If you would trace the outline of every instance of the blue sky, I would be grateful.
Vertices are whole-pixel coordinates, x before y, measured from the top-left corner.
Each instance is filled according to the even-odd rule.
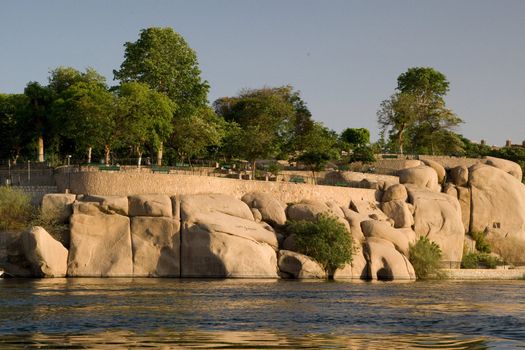
[[[491,144],[502,145],[508,137],[518,144],[525,139],[525,0],[442,0],[438,1],[378,0],[363,1],[255,0],[136,1],[132,0],[52,1],[0,0],[0,93],[20,93],[29,81],[47,82],[48,72],[60,65],[83,69],[91,66],[112,81],[113,72],[123,61],[123,42],[136,40],[141,29],[153,26],[170,26],[185,37],[198,56],[203,77],[211,84],[209,99],[211,103],[218,97],[235,95],[240,89],[291,84],[301,92],[315,118],[338,132],[347,127],[367,127],[377,139],[376,112],[381,101],[395,90],[397,76],[411,66],[431,66],[445,74],[450,82],[451,90],[446,100],[448,104],[465,122],[457,131],[476,141],[484,139]]]

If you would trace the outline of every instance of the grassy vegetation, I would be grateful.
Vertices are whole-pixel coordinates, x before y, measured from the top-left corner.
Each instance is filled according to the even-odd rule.
[[[441,248],[434,242],[432,242],[425,237],[421,237],[415,244],[411,244],[409,251],[410,259],[409,259],[413,266],[416,274],[417,279],[443,278],[444,274],[440,269],[440,263],[442,256]]]
[[[475,241],[476,242],[475,247],[478,252],[482,253],[486,253],[488,254],[492,252],[490,245],[487,241],[486,239],[486,235],[482,232],[469,232],[468,235],[472,237]]]
[[[30,197],[23,192],[9,187],[2,187],[0,189],[0,231],[17,231],[25,229],[29,225],[31,216],[33,211],[33,208],[30,202]]]
[[[468,269],[486,268],[491,269],[495,269],[499,265],[504,263],[498,258],[487,253],[479,252],[472,253],[464,254],[462,260],[461,264],[461,268]]]
[[[331,277],[337,268],[343,267],[344,265],[352,260],[352,239],[344,225],[338,222],[335,218],[325,215],[318,215],[316,222],[302,221],[291,221],[287,223],[287,229],[288,233],[296,235],[295,242],[298,252],[309,256],[318,261],[328,274]]]

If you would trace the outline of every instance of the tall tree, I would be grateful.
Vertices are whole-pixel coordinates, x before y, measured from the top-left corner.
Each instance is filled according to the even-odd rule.
[[[391,137],[396,138],[401,153],[403,153],[406,135],[410,136],[409,144],[414,152],[428,151],[432,153],[441,152],[436,145],[436,141],[441,137],[442,141],[450,137],[452,129],[463,121],[445,105],[444,97],[449,90],[449,83],[443,74],[430,67],[416,67],[409,69],[398,77],[397,92],[387,100],[383,101],[377,114],[380,127],[383,133],[389,129]]]
[[[114,78],[126,83],[135,81],[147,84],[151,88],[166,95],[178,105],[177,116],[191,116],[196,109],[206,105],[209,86],[207,82],[201,79],[196,53],[188,45],[182,36],[170,28],[153,27],[141,30],[138,41],[124,43],[125,50],[124,59],[119,70],[114,70]]]
[[[31,130],[31,126],[26,117],[26,113],[28,106],[28,99],[26,95],[22,94],[0,94],[0,138],[2,141],[0,144],[0,157],[3,159],[10,159],[15,165],[19,157],[26,144],[30,142],[28,138],[28,134]]]
[[[49,142],[54,135],[53,125],[51,122],[50,113],[50,109],[53,99],[52,91],[47,87],[41,85],[37,82],[29,82],[24,90],[24,93],[28,99],[27,119],[31,121],[34,127],[31,134],[33,134],[37,144],[37,162],[44,162],[44,141],[45,137]]]

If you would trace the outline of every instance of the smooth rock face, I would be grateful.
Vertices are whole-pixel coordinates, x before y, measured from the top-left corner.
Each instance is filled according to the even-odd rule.
[[[285,209],[287,208],[276,199],[270,195],[266,193],[262,192],[254,192],[246,194],[242,197],[242,201],[246,203],[250,208],[254,209],[258,209],[262,216],[262,220],[271,224],[272,225],[283,226],[286,222],[286,218]]]
[[[409,253],[409,244],[414,242],[410,241],[408,236],[406,236],[403,232],[392,227],[386,222],[371,220],[367,221],[362,221],[361,226],[365,237],[375,237],[385,239],[394,244],[397,250],[398,250],[407,257]]]
[[[347,263],[343,267],[336,270],[333,276],[334,280],[357,279],[369,279],[368,273],[367,262],[364,256],[361,247],[358,252],[353,255],[351,263]]]
[[[462,220],[460,205],[457,199],[449,195],[442,193],[437,193],[415,186],[408,186],[409,200],[415,207],[414,220],[414,229],[418,237],[426,236],[430,240],[436,242],[440,247],[442,251],[443,261],[452,262],[460,262],[462,258],[465,231]]]
[[[181,248],[182,266],[181,277],[234,277],[257,278],[277,278],[277,259],[276,250],[278,245],[276,234],[268,224],[255,222],[251,212],[247,205],[241,201],[231,197],[226,202],[224,196],[215,197],[211,194],[206,200],[205,195],[182,196],[181,203],[182,231],[182,244]],[[203,211],[196,203],[206,202],[207,204]],[[232,216],[233,212],[238,212],[242,217]],[[239,210],[242,206],[240,202],[247,211]],[[246,216],[251,217],[250,221]]]
[[[379,207],[377,203],[361,200],[352,200],[350,206],[351,209],[356,212],[367,216],[376,220],[386,221],[388,218]]]
[[[288,206],[286,213],[288,219],[294,221],[316,221],[318,216],[321,214],[329,215],[345,226],[349,231],[350,228],[347,220],[344,219],[344,213],[342,217],[341,215],[342,211],[335,210],[335,212],[326,204],[318,201],[308,200]],[[341,209],[338,206],[337,209]]]
[[[131,220],[131,234],[133,258],[133,276],[156,277],[180,277],[180,222],[167,217],[133,217]]]
[[[452,168],[450,171],[450,178],[451,182],[457,186],[466,186],[468,182],[469,174],[468,168],[464,166],[459,166]]]
[[[423,163],[428,166],[432,168],[436,172],[438,179],[438,183],[442,184],[443,183],[445,182],[446,176],[446,171],[444,167],[442,165],[435,161],[427,159],[428,160],[422,160]]]
[[[68,251],[61,243],[56,240],[42,227],[36,226],[23,233],[22,237],[24,253],[31,265],[34,276],[39,277],[62,277],[66,276],[67,270]]]
[[[522,169],[517,163],[507,160],[494,157],[486,156],[484,159],[484,163],[491,166],[498,168],[508,173],[514,177],[521,182],[522,178]]]
[[[471,231],[475,231],[482,232],[486,229],[498,229],[506,233],[511,236],[525,241],[525,186],[513,176],[500,169],[488,166],[480,165],[470,168],[469,181],[471,189]]]
[[[130,216],[169,217],[172,217],[173,212],[172,209],[172,200],[166,195],[137,195],[128,197],[129,215]]]
[[[321,279],[326,278],[326,273],[319,263],[307,256],[299,253],[286,250],[281,250],[279,253],[279,258],[278,263],[280,271],[290,275],[297,279]]]
[[[406,201],[408,197],[408,195],[405,186],[401,184],[396,184],[386,188],[382,198],[382,202],[386,202],[394,200]]]
[[[371,219],[368,215],[358,213],[354,211],[347,208],[342,208],[346,219],[349,223],[350,227],[350,231],[353,239],[354,246],[361,245],[364,240],[364,235],[361,228],[361,222]]]
[[[81,203],[71,218],[71,237],[68,261],[68,276],[75,277],[111,277],[132,276],[133,271],[132,252],[130,228],[130,221],[128,217],[117,214],[106,214],[96,203]]]
[[[368,261],[369,275],[371,279],[386,280],[416,280],[415,272],[412,265],[404,255],[397,251],[392,243],[384,239],[375,237],[369,237],[366,242],[365,257]]]
[[[129,215],[128,204],[128,198],[123,196],[108,196],[90,195],[86,195],[81,198],[81,201],[86,202],[94,202],[98,203],[102,206],[121,215]]]
[[[76,198],[76,194],[66,194],[64,193],[58,194],[52,193],[54,194],[47,194],[43,196],[41,209],[42,211],[42,215],[49,217],[54,217],[58,219],[61,223],[66,223],[72,213],[72,204]]]
[[[386,215],[394,220],[394,228],[407,228],[411,227],[414,223],[413,215],[412,214],[407,203],[405,201],[397,200],[393,200],[391,201],[382,203],[382,210]]]
[[[470,232],[471,203],[471,192],[469,188],[463,187],[457,187],[457,197],[460,205],[463,225],[466,233]]]
[[[404,169],[398,171],[398,175],[400,179],[400,184],[411,184],[416,185],[423,188],[426,188],[434,192],[440,192],[441,188],[438,182],[438,177],[436,172],[433,168],[426,166],[419,166],[419,167]]]
[[[212,211],[248,220],[254,220],[253,215],[248,205],[242,201],[228,195],[222,194],[196,194],[194,195],[186,195],[180,196],[181,202],[184,202],[184,210],[181,209],[181,219],[184,220],[188,219],[184,215],[188,214],[189,215],[196,212],[208,212]]]

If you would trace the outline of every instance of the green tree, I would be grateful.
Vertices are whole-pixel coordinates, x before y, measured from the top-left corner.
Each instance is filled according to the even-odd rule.
[[[294,221],[288,222],[286,227],[289,234],[294,234],[297,251],[311,257],[321,264],[330,277],[333,277],[334,272],[352,260],[352,239],[345,227],[334,218],[326,215],[320,214],[315,222],[305,221]]]
[[[114,124],[123,131],[119,136],[121,142],[132,146],[138,158],[138,165],[140,168],[143,153],[148,144],[158,150],[171,134],[173,129],[173,115],[176,110],[176,104],[165,95],[151,89],[145,84],[134,82],[122,84],[117,91],[118,96],[117,109],[118,119],[120,122]]]
[[[391,138],[396,138],[401,153],[403,153],[403,147],[405,143],[405,134],[409,135],[409,144],[413,152],[447,153],[458,152],[462,144],[452,131],[455,126],[459,125],[462,121],[452,110],[446,107],[444,98],[449,89],[449,83],[443,74],[430,67],[417,67],[409,69],[398,77],[397,92],[388,99],[382,102],[378,114],[378,123],[383,133],[388,130]],[[448,148],[438,147],[443,144],[450,145]]]
[[[300,142],[304,147],[296,158],[299,161],[305,164],[312,172],[314,183],[316,182],[315,173],[324,169],[328,160],[339,158],[337,133],[325,127],[320,123],[314,122],[312,127],[306,134],[302,136]]]
[[[178,155],[183,161],[187,159],[191,166],[191,159],[197,156],[201,156],[205,154],[209,147],[220,147],[223,138],[225,134],[225,124],[224,120],[216,115],[213,110],[208,107],[204,107],[199,109],[192,115],[188,117],[182,117],[175,123],[173,136],[169,144],[175,149]]]
[[[370,133],[368,129],[364,128],[346,128],[341,134],[341,139],[345,142],[353,146],[361,146],[366,145],[370,143]]]
[[[170,28],[153,27],[141,30],[137,41],[125,43],[124,60],[119,70],[114,70],[115,79],[125,82],[131,82],[135,81],[147,84],[151,88],[166,95],[178,105],[177,116],[191,116],[196,109],[206,105],[209,86],[206,81],[202,81],[195,51],[190,48],[182,36]]]
[[[22,94],[0,94],[0,138],[2,141],[0,144],[0,157],[3,159],[10,159],[15,165],[24,148],[30,141],[27,134],[31,131],[31,127],[26,118],[26,113],[28,106],[28,99],[26,95]]]
[[[296,119],[296,111],[293,104],[290,100],[291,87],[283,87],[279,88],[267,88],[252,90],[244,90],[236,97],[221,98],[214,102],[215,111],[228,122],[234,122],[240,126],[235,140],[231,140],[240,145],[239,151],[240,155],[252,163],[252,171],[255,176],[256,163],[257,159],[273,158],[280,154],[291,142]]]
[[[441,249],[436,243],[431,241],[426,237],[422,237],[414,244],[410,244],[409,249],[409,259],[414,268],[417,279],[439,278],[443,277],[443,273],[440,270],[440,263],[442,255]]]
[[[54,94],[59,95],[75,84],[80,83],[93,84],[106,87],[106,79],[95,70],[92,68],[87,68],[85,72],[81,72],[74,68],[61,66],[50,72],[49,82],[48,87]]]

